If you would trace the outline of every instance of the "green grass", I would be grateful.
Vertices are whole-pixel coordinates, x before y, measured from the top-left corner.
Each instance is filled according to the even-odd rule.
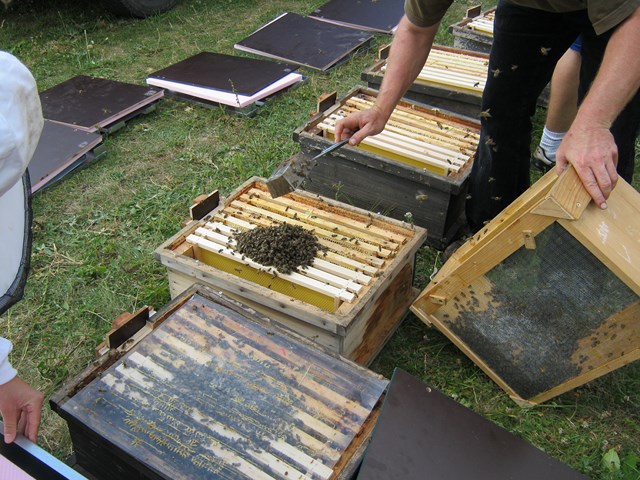
[[[170,300],[165,269],[153,257],[154,249],[179,230],[194,196],[217,189],[225,196],[252,175],[267,176],[281,162],[299,150],[291,135],[311,115],[319,95],[336,89],[341,96],[360,82],[360,73],[374,62],[376,47],[389,41],[381,35],[371,51],[360,54],[326,74],[308,72],[306,83],[269,103],[252,119],[165,98],[154,112],[130,122],[125,128],[105,138],[106,156],[35,196],[32,268],[24,299],[0,319],[0,331],[15,343],[11,359],[23,378],[49,395],[93,360],[95,346],[102,341],[112,319],[124,311],[134,311],[144,305],[163,306]],[[325,1],[184,0],[173,11],[144,21],[111,17],[96,4],[77,0],[15,0],[14,8],[0,16],[0,47],[17,55],[33,72],[41,91],[76,75],[86,74],[142,84],[147,74],[202,50],[232,54],[233,44],[284,10],[306,14]],[[603,456],[613,448],[623,464],[640,454],[640,364],[632,364],[534,408],[520,408],[448,339],[410,315],[371,367],[389,378],[395,367],[400,367],[594,479],[638,479],[637,473],[624,473],[603,464]],[[72,450],[65,423],[45,406],[40,444],[63,460]],[[440,262],[438,251],[424,247],[418,254],[415,286],[423,288]],[[449,25],[461,18],[469,4],[457,0],[442,25]],[[436,41],[450,45],[452,39],[443,26]],[[539,133],[545,114],[536,116],[536,129]]]

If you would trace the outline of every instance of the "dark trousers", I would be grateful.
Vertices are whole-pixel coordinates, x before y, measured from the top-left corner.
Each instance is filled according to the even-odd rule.
[[[517,6],[501,1],[496,10],[493,41],[487,81],[483,96],[480,142],[470,177],[468,198],[466,208],[469,225],[474,232],[478,230],[507,206],[530,186],[530,151],[532,124],[531,118],[535,112],[537,98],[550,80],[556,63],[579,35],[583,35],[582,62],[580,76],[580,100],[584,97],[599,68],[611,31],[597,37],[585,11],[555,13]],[[615,121],[611,129],[617,145],[619,157],[618,173],[631,183],[634,167],[634,146],[640,123],[640,92],[633,99]]]

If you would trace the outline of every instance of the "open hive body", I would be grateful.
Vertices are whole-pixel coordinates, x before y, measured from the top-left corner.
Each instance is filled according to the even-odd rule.
[[[467,17],[461,21],[450,26],[450,30],[454,37],[454,47],[464,49],[471,50],[489,54],[493,40],[493,27],[495,15],[495,7],[484,12],[480,12],[471,8],[467,13]]]
[[[291,479],[350,479],[358,464],[378,414],[380,398],[388,382],[383,378],[317,346],[293,333],[279,328],[243,304],[197,284],[154,315],[140,331],[120,346],[110,350],[51,397],[52,408],[67,421],[79,465],[99,480],[126,479],[180,480],[214,478],[264,480]]]
[[[470,172],[479,137],[479,122],[463,116],[449,113],[402,99],[394,110],[383,132],[367,138],[356,147],[346,145],[329,155],[319,158],[309,174],[303,188],[312,192],[343,199],[359,207],[384,214],[397,219],[411,218],[416,225],[426,228],[428,232],[427,243],[436,246],[445,246],[463,223],[466,180]],[[375,101],[378,91],[358,86],[330,107],[316,115],[293,134],[306,154],[312,155],[333,143],[336,122],[350,113],[371,107]]]
[[[559,179],[552,171],[546,175],[457,251],[442,268],[412,306],[412,311],[424,321],[439,328],[518,403],[540,403],[640,358],[640,194],[621,179],[607,202],[608,208],[602,211],[593,203],[573,169],[568,169]]]
[[[271,318],[330,349],[362,364],[370,362],[403,318],[416,294],[412,286],[414,257],[426,234],[424,229],[392,220],[305,192],[295,192],[273,200],[261,179],[250,179],[217,208],[203,219],[190,224],[156,250],[157,257],[168,268],[171,293],[175,296],[196,281],[205,283],[247,303]],[[317,253],[312,265],[287,274],[257,263],[235,251],[234,233],[277,224],[282,222],[303,227],[315,236],[323,249]]]
[[[408,89],[404,96],[407,98],[474,118],[478,118],[481,110],[481,100],[486,81],[488,68],[488,54],[442,46],[434,45],[424,66],[416,79]],[[387,67],[388,46],[379,51],[380,60],[361,74],[362,79],[368,82],[369,87],[379,88]]]

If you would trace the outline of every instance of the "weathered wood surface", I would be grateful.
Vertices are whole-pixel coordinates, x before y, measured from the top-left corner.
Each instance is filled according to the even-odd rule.
[[[305,341],[271,326],[254,321],[230,307],[195,293],[164,319],[147,338],[60,405],[59,409],[71,424],[83,426],[77,431],[91,432],[108,447],[129,458],[129,464],[139,462],[141,471],[151,470],[162,479],[211,478],[243,479],[342,478],[336,467],[345,468],[351,455],[358,451],[365,439],[361,433],[370,431],[372,414],[386,385],[386,380],[351,363],[312,347]],[[100,476],[111,472],[92,472]]]
[[[341,202],[299,191],[272,199],[262,179],[253,178],[248,181],[226,199],[224,203],[199,222],[192,222],[156,250],[157,257],[168,269],[171,293],[173,297],[195,282],[203,283],[250,305],[279,323],[332,350],[362,364],[370,363],[404,317],[416,293],[411,287],[415,254],[427,236],[423,228],[352,207]],[[290,222],[312,231],[327,250],[318,252],[312,266],[302,269],[294,275],[282,275],[271,268],[256,265],[234,252],[234,233],[280,222]],[[369,318],[377,312],[385,312],[383,317]]]

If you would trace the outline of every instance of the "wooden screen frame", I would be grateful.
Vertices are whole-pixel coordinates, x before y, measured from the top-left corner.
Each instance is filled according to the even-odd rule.
[[[559,176],[552,170],[543,177],[455,252],[411,306],[411,311],[427,324],[438,328],[519,404],[538,404],[640,358],[640,301],[632,305],[633,312],[625,311],[626,326],[630,338],[638,338],[637,342],[631,342],[633,349],[616,352],[618,356],[602,365],[582,373],[530,398],[522,398],[451,330],[433,314],[469,285],[522,247],[535,249],[535,236],[556,222],[578,241],[634,292],[640,296],[640,193],[621,178],[607,201],[608,208],[603,210],[594,204],[574,169],[570,167]],[[608,346],[615,349],[615,341]]]

